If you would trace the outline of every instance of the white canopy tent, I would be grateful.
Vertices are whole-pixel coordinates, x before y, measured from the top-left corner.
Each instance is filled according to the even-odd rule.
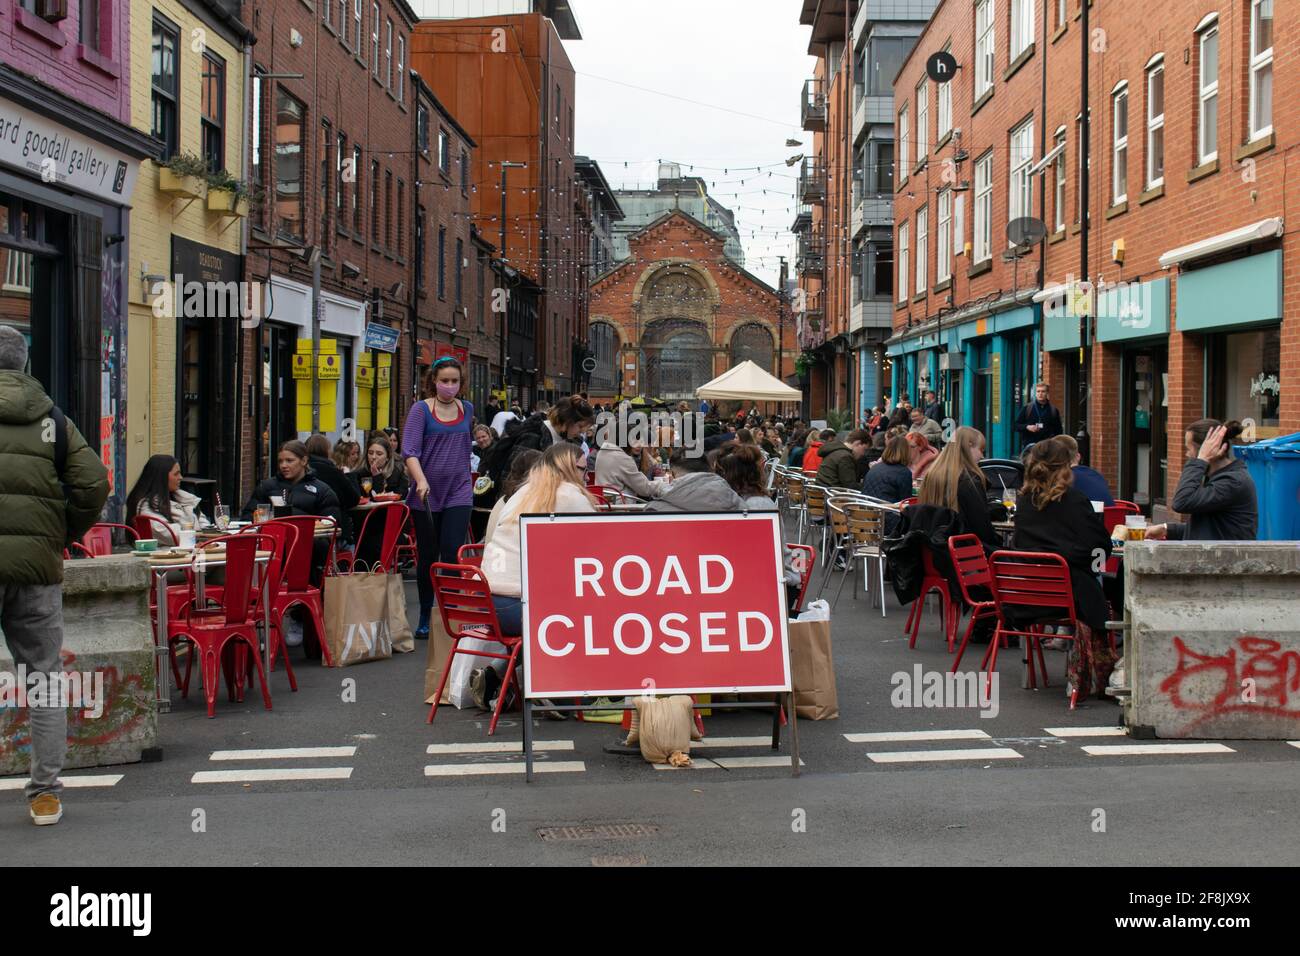
[[[731,400],[769,402],[797,402],[802,400],[802,391],[785,384],[750,360],[745,360],[696,390],[697,398],[712,400]]]

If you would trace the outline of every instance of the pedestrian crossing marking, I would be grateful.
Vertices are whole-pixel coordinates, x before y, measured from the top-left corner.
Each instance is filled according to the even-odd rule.
[[[653,764],[654,770],[680,770],[721,768],[727,770],[784,767],[789,768],[792,762],[790,756],[772,756],[716,757],[703,757],[698,761],[687,767],[677,767],[667,764]],[[692,742],[693,749],[699,742]],[[800,760],[800,766],[805,766],[804,761]]]
[[[324,759],[330,758],[353,757],[358,749],[354,746],[338,746],[336,747],[313,747],[214,751],[209,758],[210,761],[223,761],[314,758]]]
[[[353,767],[338,767],[336,768],[277,768],[205,771],[195,772],[191,779],[191,783],[269,782],[280,781],[323,780],[336,780],[349,779],[353,771]]]
[[[772,740],[771,735],[761,735],[757,736],[707,737],[702,740],[691,742],[691,750],[703,748],[746,747],[771,746]]]
[[[1045,732],[1053,736],[1065,738],[1076,737],[1092,737],[1127,736],[1126,728],[1111,726],[1098,726],[1096,727],[1068,727],[1044,728]]]
[[[122,780],[124,775],[120,774],[102,774],[93,775],[61,776],[60,781],[64,788],[84,788],[113,787]],[[0,791],[24,790],[29,782],[28,778],[9,778],[0,780]]]
[[[1288,745],[1300,749],[1300,740],[1295,741],[1287,741]]]
[[[426,753],[432,755],[478,754],[497,753],[522,753],[521,743],[506,741],[481,741],[465,743],[431,744],[427,746]],[[533,745],[534,752],[553,751],[572,751],[575,743],[571,740],[556,740],[552,741],[536,741]]]
[[[1235,753],[1234,749],[1220,743],[1156,743],[1154,744],[1107,745],[1084,746],[1082,749],[1091,756],[1157,755],[1168,754],[1190,754]]]
[[[427,765],[424,769],[424,776],[431,777],[510,774],[515,773],[523,774],[526,770],[525,763],[521,760],[516,762],[502,763],[478,763]],[[584,761],[540,761],[533,764],[533,773],[585,772],[586,767]]]
[[[988,740],[991,736],[982,730],[970,729],[968,730],[939,730],[844,734],[845,739],[851,743],[872,743],[944,740]]]
[[[867,757],[877,763],[901,763],[943,761],[970,761],[990,759],[1020,759],[1024,756],[1013,749],[1001,747],[964,749],[913,751],[881,752],[868,752]]]

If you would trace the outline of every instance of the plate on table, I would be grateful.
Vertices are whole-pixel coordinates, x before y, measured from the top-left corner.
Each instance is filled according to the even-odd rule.
[[[151,562],[169,564],[189,562],[193,555],[192,551],[177,549],[165,550],[145,553]]]

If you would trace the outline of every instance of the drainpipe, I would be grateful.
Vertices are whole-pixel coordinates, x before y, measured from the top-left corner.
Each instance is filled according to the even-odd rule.
[[[243,447],[242,442],[244,368],[245,324],[241,313],[238,324],[235,363],[233,463],[232,468],[233,485],[229,490],[234,496],[228,506],[235,506],[244,500],[241,487]],[[252,119],[251,112],[252,48],[254,40],[251,36],[246,36],[243,48],[243,133],[240,163],[240,180],[247,185],[249,177],[249,152],[251,141]],[[247,282],[248,271],[247,264],[249,228],[248,216],[240,222],[240,252],[243,276]],[[258,333],[260,339],[260,322],[261,302],[257,302],[257,312],[259,316]],[[258,367],[255,360],[253,367]]]

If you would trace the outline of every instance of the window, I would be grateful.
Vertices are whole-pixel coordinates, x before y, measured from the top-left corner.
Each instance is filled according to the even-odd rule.
[[[445,128],[440,128],[438,142],[438,165],[441,172],[445,175],[449,175],[450,171],[450,138],[448,133]]]
[[[992,153],[990,152],[976,162],[975,166],[973,255],[975,263],[979,263],[991,258],[992,180]]]
[[[1009,163],[1010,167],[1008,221],[1033,215],[1032,184],[1033,178],[1030,173],[1033,162],[1034,148],[1033,144],[1034,124],[1032,118],[1012,131],[1010,137]]]
[[[386,21],[385,43],[384,47],[385,61],[385,78],[384,82],[386,87],[391,90],[393,85],[393,78],[392,74],[393,66],[393,32],[391,19]]]
[[[438,251],[437,295],[441,299],[445,298],[446,258],[446,230],[445,226],[440,226],[438,232]]]
[[[362,46],[363,24],[362,4],[364,0],[353,0],[353,22],[354,26],[352,47],[355,52],[360,53]]]
[[[916,260],[916,292],[919,296],[927,291],[928,252],[928,207],[921,207],[916,214],[916,248],[915,252]]]
[[[899,226],[898,241],[898,302],[907,302],[910,278],[909,269],[909,224],[905,222]]]
[[[277,230],[283,236],[301,241],[304,237],[304,180],[303,149],[305,129],[305,106],[282,87],[277,87],[274,172],[276,181],[276,204]]]
[[[430,147],[429,130],[429,112],[426,106],[422,104],[417,107],[417,144],[420,151],[427,155]]]
[[[333,178],[330,174],[329,157],[329,150],[333,137],[331,125],[327,120],[322,120],[320,131],[319,151],[319,173],[320,197],[319,214],[321,218],[321,245],[324,251],[329,251],[331,238],[329,217],[331,208],[329,190]]]
[[[336,223],[340,229],[346,228],[345,223],[345,195],[346,191],[345,166],[349,155],[347,136],[340,132],[337,136],[335,156],[335,211]]]
[[[951,225],[951,204],[952,194],[951,190],[945,190],[938,194],[937,235],[936,281],[942,283],[951,277],[952,232]]]
[[[353,231],[358,241],[363,241],[362,213],[362,206],[360,201],[361,187],[355,180],[361,175],[362,166],[362,153],[360,145],[353,145],[352,164],[350,174],[352,182],[351,201],[353,224]]]
[[[457,237],[456,244],[455,273],[455,304],[459,307],[463,301],[463,282],[464,258],[463,239]]]
[[[415,285],[416,291],[424,292],[424,219],[426,211],[424,207],[417,205],[415,209]]]
[[[378,80],[380,74],[380,9],[378,3],[372,3],[371,50],[372,75]]]
[[[225,109],[224,94],[225,65],[223,60],[211,52],[204,52],[202,57],[201,92],[201,145],[202,155],[213,172],[225,169],[224,138],[223,134]]]
[[[894,185],[894,143],[885,141],[871,141],[871,147],[874,151],[874,160],[870,166],[869,171],[872,175],[873,190],[876,194],[888,196],[893,193]]]
[[[906,181],[909,171],[909,138],[910,134],[909,125],[908,109],[905,105],[899,112],[898,129],[898,144],[899,170],[898,181],[901,183]]]
[[[1206,412],[1223,420],[1253,421],[1256,439],[1274,438],[1281,434],[1280,389],[1291,379],[1283,377],[1281,364],[1282,346],[1280,326],[1274,325],[1259,330],[1206,336],[1206,368],[1209,378]]]
[[[910,37],[874,37],[867,42],[866,57],[868,74],[865,78],[866,96],[892,96],[894,80],[913,47],[915,40]]]
[[[866,248],[867,262],[866,274],[868,283],[867,295],[871,298],[888,299],[892,296],[894,278],[893,273],[893,248],[888,236],[877,241],[869,241]]]
[[[151,69],[152,135],[164,143],[163,161],[170,159],[178,152],[178,66],[179,36],[178,29],[169,22],[155,16],[153,24]]]
[[[1217,123],[1219,31],[1216,23],[1201,34],[1199,42],[1199,57],[1198,164],[1203,165],[1217,159]]]
[[[1032,45],[1034,38],[1034,0],[1011,0],[1010,20],[1010,47],[1009,54],[1010,60],[1014,62],[1017,57]]]
[[[937,84],[937,136],[940,140],[952,130],[952,82]],[[944,48],[944,52],[950,52],[951,43]]]
[[[1164,67],[1162,62],[1148,69],[1146,80],[1146,188],[1151,189],[1163,184],[1164,168]]]
[[[31,287],[33,254],[10,249],[2,249],[6,259],[3,287],[4,291],[26,292],[30,293]]]
[[[1068,19],[1067,0],[1054,0],[1055,12],[1055,28],[1059,30],[1067,25]]]
[[[562,92],[560,86],[556,83],[555,90],[555,119],[554,121],[556,129],[560,128]]]
[[[369,204],[371,212],[371,242],[377,245],[379,240],[380,219],[379,208],[379,190],[380,170],[378,161],[372,159],[369,192]]]
[[[928,83],[923,79],[916,89],[917,107],[917,122],[916,126],[917,144],[917,164],[922,164],[926,161],[928,152],[928,126],[929,120]]]
[[[251,107],[252,117],[251,140],[251,182],[254,187],[260,187],[264,184],[265,166],[262,148],[262,133],[265,123],[262,97],[264,81],[261,69],[254,69],[251,87]]]
[[[1250,87],[1249,138],[1253,140],[1268,135],[1272,130],[1273,46],[1273,0],[1251,0],[1250,54]]]
[[[406,42],[404,36],[399,36],[397,40],[397,62],[396,66],[397,72],[397,84],[396,97],[399,102],[404,102],[404,87],[406,67],[405,68],[406,56]]]
[[[330,2],[326,2],[323,4],[324,8],[323,15],[325,24],[332,27],[333,7],[332,0]]]
[[[393,247],[392,227],[393,223],[393,209],[392,205],[393,193],[393,176],[391,170],[385,170],[384,179],[384,216],[383,233],[384,237],[383,244],[385,250],[391,251]]]
[[[405,227],[405,219],[404,215],[405,205],[405,182],[399,178],[396,187],[396,236],[397,256],[402,259],[405,255],[405,245],[404,241]]]
[[[462,149],[460,153],[460,181],[462,193],[467,195],[469,191],[470,183],[469,155],[466,149]]]
[[[341,40],[346,44],[348,38],[349,14],[351,5],[350,0],[338,0],[338,19],[337,28]]]
[[[1127,199],[1128,90],[1125,86],[1112,93],[1112,205],[1117,205]]]
[[[974,96],[978,99],[993,88],[994,76],[995,43],[994,20],[994,0],[977,0],[975,11],[975,63]]]
[[[1060,127],[1055,134],[1054,146],[1062,148],[1054,162],[1054,197],[1053,232],[1059,232],[1065,229],[1066,213],[1065,209],[1066,197],[1066,153],[1064,148],[1066,139],[1065,127]]]
[[[79,9],[79,42],[91,50],[100,52],[100,12],[101,4],[100,0],[80,0]]]

